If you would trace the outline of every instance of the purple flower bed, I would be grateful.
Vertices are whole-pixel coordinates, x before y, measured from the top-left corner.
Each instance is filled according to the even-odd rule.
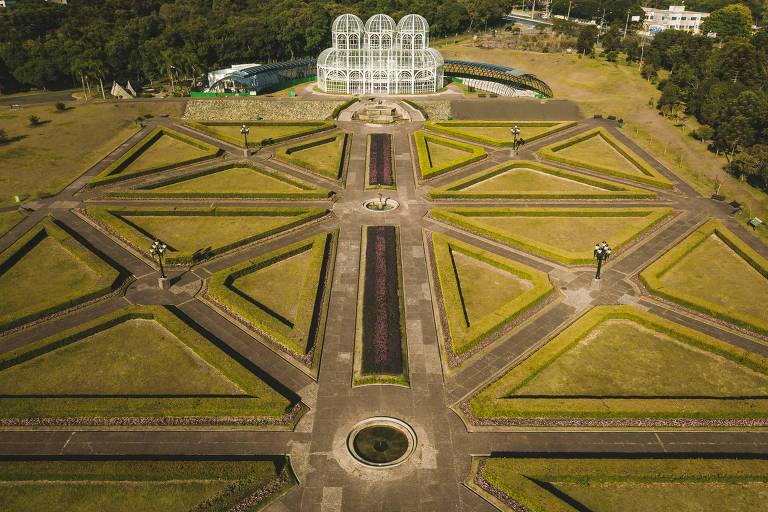
[[[370,134],[369,161],[369,181],[370,185],[375,185],[390,186],[394,185],[392,171],[391,148],[391,135],[383,133]]]
[[[399,374],[403,372],[401,318],[399,294],[399,280],[397,262],[397,243],[395,226],[367,226],[365,282],[363,301],[363,337],[362,373],[376,373]]]

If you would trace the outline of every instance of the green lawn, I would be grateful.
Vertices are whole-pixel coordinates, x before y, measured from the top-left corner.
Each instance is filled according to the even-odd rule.
[[[507,141],[513,141],[513,137],[509,128],[515,124],[508,126],[463,126],[459,124],[449,125],[457,131],[463,132],[474,135]],[[548,132],[552,130],[552,126],[532,126],[518,125],[520,131],[519,138],[527,140],[535,136]]]
[[[581,194],[598,193],[602,190],[597,187],[560,177],[550,175],[533,169],[515,168],[504,172],[492,178],[467,187],[462,190],[480,193],[492,193],[502,191],[516,191],[520,193],[577,193]]]
[[[347,141],[346,133],[340,133],[308,141],[297,145],[280,148],[276,152],[276,157],[332,179],[340,179],[342,175],[344,148]]]
[[[472,151],[465,151],[465,150],[447,146],[433,140],[429,140],[425,143],[427,148],[432,167],[439,167],[449,163],[472,155]]]
[[[237,359],[225,352],[213,341],[196,332],[181,319],[164,308],[135,306],[100,318],[4,354],[0,358],[0,386],[7,391],[0,401],[0,417],[9,418],[133,417],[188,416],[192,417],[243,416],[281,417],[294,405]]]
[[[25,219],[23,215],[17,211],[10,211],[6,212],[0,212],[0,237],[6,233],[22,220]]]
[[[430,121],[425,124],[425,128],[435,131],[466,139],[496,146],[503,146],[512,147],[514,140],[511,129],[516,126],[520,129],[518,138],[529,142],[553,133],[561,131],[575,125],[575,121],[566,122],[554,121],[468,121],[445,120],[441,121]]]
[[[487,154],[482,147],[438,136],[417,130],[414,134],[416,150],[422,179],[427,179],[456,169],[484,158]]]
[[[746,351],[629,306],[601,306],[593,309],[474,398],[469,405],[475,417],[610,418],[740,418],[764,417],[768,410],[768,359]]]
[[[168,245],[167,259],[169,263],[195,262],[225,251],[303,224],[326,214],[326,210],[318,208],[252,208],[248,209],[226,208],[211,209],[189,208],[176,208],[172,209],[117,207],[111,208],[89,207],[87,213],[105,224],[142,252],[146,252],[154,240],[159,239]]]
[[[486,480],[515,500],[535,512],[574,512],[581,509],[599,512],[627,511],[632,512],[663,512],[671,510],[685,512],[717,512],[725,510],[761,510],[768,496],[768,461],[764,459],[699,459],[687,458],[627,459],[615,458],[579,459],[491,457],[487,459],[483,474]],[[479,492],[486,493],[472,484]],[[477,459],[473,467],[477,469]]]
[[[611,146],[604,138],[599,135],[594,136],[563,149],[556,152],[561,156],[576,161],[589,163],[595,165],[612,169],[625,173],[630,173],[640,175],[645,175],[640,170]]]
[[[169,165],[206,156],[209,152],[167,135],[162,135],[148,147],[134,160],[121,171],[121,173],[130,174],[145,169]]]
[[[126,512],[140,510],[187,511],[201,505],[200,511],[220,510],[210,505],[216,504],[223,509],[230,509],[280,476],[275,463],[267,460],[246,460],[242,461],[208,460],[197,461],[181,460],[54,460],[7,460],[0,462],[0,508],[11,511],[30,512],[39,510],[69,512]],[[292,477],[284,474],[285,482],[276,492],[282,492],[294,483]],[[207,506],[201,504],[210,499],[214,501]]]
[[[430,213],[435,217],[538,253],[544,256],[570,264],[594,263],[593,252],[595,243],[606,240],[613,249],[617,250],[672,213],[672,209],[662,208],[634,209],[576,210],[564,208],[520,208],[435,208]]]
[[[323,127],[326,123],[321,122],[313,123],[298,124],[271,122],[258,123],[258,122],[248,123],[249,132],[247,136],[249,146],[256,146],[266,139],[285,139],[297,137],[306,134],[314,132]],[[201,122],[201,125],[210,133],[224,140],[241,145],[244,143],[244,136],[240,131],[243,123],[224,124],[210,123]]]
[[[149,102],[121,102],[117,103],[69,104],[75,108],[56,114],[51,105],[27,106],[19,110],[4,110],[0,115],[0,124],[10,138],[23,137],[18,140],[0,146],[0,206],[14,205],[14,195],[26,194],[33,199],[43,192],[56,193],[84,172],[139,129],[135,119],[146,114],[168,113],[173,116],[181,116],[181,103]],[[30,127],[28,120],[29,115],[36,115],[45,123],[37,127]]]
[[[234,167],[222,171],[159,187],[153,187],[153,191],[173,193],[198,193],[259,192],[267,194],[282,193],[298,193],[303,189],[287,181],[277,179],[264,172],[246,167]]]

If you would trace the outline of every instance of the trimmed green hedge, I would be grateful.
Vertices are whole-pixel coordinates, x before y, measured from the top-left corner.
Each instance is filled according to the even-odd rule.
[[[630,399],[618,397],[559,398],[555,396],[548,399],[532,398],[513,398],[513,393],[549,366],[558,358],[573,348],[603,322],[614,319],[629,320],[659,333],[669,336],[682,343],[725,358],[761,374],[768,374],[768,359],[756,354],[631,306],[596,306],[586,314],[471,400],[470,405],[473,414],[479,418],[518,417],[539,417],[554,418],[565,417],[588,418],[759,418],[768,415],[768,403],[764,400],[756,400],[748,398],[719,400],[691,398],[685,397]],[[610,396],[611,390],[606,388],[606,394]]]
[[[654,168],[603,128],[597,128],[558,143],[547,146],[540,150],[541,155],[549,159],[576,166],[583,167],[596,171],[664,188],[671,189],[674,185]],[[558,155],[557,152],[571,146],[595,136],[599,136],[638,169],[644,176],[623,172],[619,170],[598,166],[585,161],[572,160]]]
[[[215,126],[240,126],[244,123],[250,127],[277,126],[307,126],[306,130],[302,130],[292,134],[274,138],[265,138],[258,141],[249,141],[248,147],[264,146],[268,145],[275,144],[295,138],[304,136],[330,129],[335,128],[335,124],[331,122],[315,121],[288,121],[284,122],[274,121],[264,121],[259,120],[255,121],[232,122],[226,121],[209,121],[203,122],[185,121],[185,125],[212,135],[216,137],[236,145],[242,146],[242,141],[239,137],[234,137],[223,134],[210,127]]]
[[[768,280],[768,261],[751,248],[733,233],[716,220],[711,219],[706,222],[679,244],[643,270],[639,275],[640,280],[651,293],[705,314],[763,334],[768,336],[768,317],[758,318],[751,315],[716,304],[699,297],[690,295],[681,291],[669,288],[662,284],[660,278],[664,273],[677,264],[710,236],[714,234],[764,277]],[[712,286],[731,286],[728,282],[717,283],[713,281]]]
[[[359,98],[353,96],[353,98],[337,106],[333,111],[331,115],[331,119],[338,119],[339,114],[344,110],[353,104],[359,101]]]
[[[335,135],[311,140],[297,145],[279,148],[275,153],[275,157],[279,159],[299,166],[326,177],[336,180],[340,180],[343,174],[343,168],[345,163],[347,151],[350,146],[349,140],[352,136],[344,131]],[[335,144],[341,146],[338,159],[335,161],[331,171],[321,168],[313,162],[302,159],[292,155],[294,153],[303,150],[319,146],[326,144]]]
[[[464,126],[469,127],[513,127],[516,125],[519,127],[552,127],[551,130],[529,137],[525,139],[526,143],[557,133],[576,125],[578,121],[562,122],[528,122],[492,121],[430,121],[425,124],[425,128],[435,131],[465,139],[501,147],[513,147],[513,140],[500,139],[464,132],[456,128]]]
[[[438,277],[448,320],[454,355],[459,355],[471,349],[492,333],[526,312],[550,296],[554,288],[546,274],[525,265],[464,243],[456,239],[434,232],[432,237]],[[506,304],[501,308],[486,316],[477,324],[465,326],[463,297],[460,292],[451,251],[456,251],[531,282],[534,286]]]
[[[260,168],[245,162],[240,163],[231,163],[197,172],[160,181],[136,190],[107,192],[105,197],[130,198],[288,198],[314,198],[323,199],[328,197],[332,194],[330,190],[319,188],[303,180]],[[234,168],[248,168],[277,180],[298,188],[302,189],[302,192],[205,192],[172,192],[152,191],[155,189],[228,170]]]
[[[83,303],[110,293],[118,288],[122,279],[120,272],[95,254],[61,227],[54,219],[47,216],[0,255],[0,275],[4,274],[16,263],[20,260],[38,243],[49,236],[79,261],[99,276],[93,290],[87,293],[72,292],[59,297],[49,297],[47,301],[41,304],[30,304],[22,309],[0,315],[0,332],[7,330]],[[23,293],[23,289],[29,283],[16,283],[18,290],[4,290],[3,293]],[[45,268],[41,266],[40,272],[44,276]]]
[[[144,138],[110,165],[87,184],[87,187],[94,187],[128,179],[206,160],[217,156],[220,150],[209,144],[197,140],[165,127],[157,127]],[[128,173],[124,173],[125,168],[129,165],[163,135],[171,137],[207,152],[207,154],[199,157],[180,161],[165,165],[136,170]]]
[[[408,105],[415,109],[421,113],[425,120],[429,119],[428,113],[427,112],[425,108],[418,104],[412,101],[407,99],[403,99],[402,101]]]
[[[89,417],[227,416],[281,416],[287,413],[295,404],[272,388],[251,370],[242,364],[238,356],[230,355],[229,349],[221,345],[218,340],[206,338],[164,307],[152,306],[132,306],[0,355],[0,371],[85,339],[127,321],[135,319],[153,320],[167,330],[198,356],[245,392],[247,396],[233,394],[231,397],[173,396],[110,398],[41,396],[40,398],[12,397],[0,398],[0,418]]]
[[[478,161],[488,156],[483,148],[472,145],[459,142],[449,139],[417,131],[414,135],[420,170],[423,179],[428,179],[451,171]],[[468,156],[448,162],[440,166],[433,167],[427,144],[427,141],[452,148],[468,152]]]
[[[604,180],[575,173],[532,161],[513,161],[501,165],[493,169],[480,172],[458,181],[432,190],[428,193],[429,197],[437,199],[444,198],[462,198],[483,199],[498,198],[509,199],[532,198],[575,199],[597,198],[604,199],[656,199],[656,193]],[[575,192],[558,193],[554,192],[505,192],[483,193],[463,190],[497,176],[511,169],[528,168],[554,176],[567,179],[602,189],[606,192],[583,193]]]

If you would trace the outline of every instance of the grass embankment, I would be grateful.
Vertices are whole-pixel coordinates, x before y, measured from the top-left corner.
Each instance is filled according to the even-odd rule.
[[[0,124],[11,139],[20,138],[0,146],[0,206],[13,205],[15,195],[37,198],[41,193],[56,193],[105,156],[138,130],[136,117],[166,113],[177,118],[181,113],[181,103],[161,102],[122,102],[116,103],[70,104],[70,109],[57,113],[51,105],[27,106],[19,110],[6,110],[0,114]],[[43,124],[33,127],[29,125],[29,115],[37,115]]]

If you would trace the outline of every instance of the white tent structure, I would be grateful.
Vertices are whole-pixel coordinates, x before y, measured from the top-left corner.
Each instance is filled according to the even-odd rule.
[[[361,19],[351,13],[337,17],[332,26],[333,46],[323,51],[317,59],[318,88],[327,92],[354,94],[374,93],[379,94],[406,94],[434,92],[443,86],[444,61],[439,52],[429,47],[429,26],[425,18],[416,14],[405,15],[396,25],[392,18],[384,14],[376,14],[363,23]]]

